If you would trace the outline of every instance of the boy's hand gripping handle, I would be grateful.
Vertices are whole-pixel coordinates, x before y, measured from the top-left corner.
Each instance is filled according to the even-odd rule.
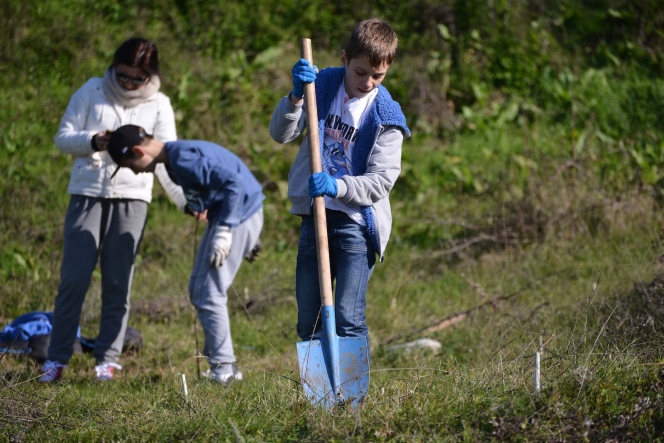
[[[313,208],[316,238],[316,244],[318,263],[319,283],[322,306],[333,306],[333,301],[329,253],[324,196],[320,196],[313,199]],[[306,109],[311,174],[322,171],[318,122],[316,102],[315,83],[306,83],[304,87],[304,96]],[[307,60],[313,68],[311,40],[304,37],[301,41],[301,57]]]

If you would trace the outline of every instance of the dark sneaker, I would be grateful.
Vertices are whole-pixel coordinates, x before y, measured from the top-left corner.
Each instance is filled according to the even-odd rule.
[[[63,369],[67,366],[58,362],[47,360],[44,364],[42,368],[42,374],[39,379],[40,382],[45,383],[52,383],[57,381],[62,378]]]

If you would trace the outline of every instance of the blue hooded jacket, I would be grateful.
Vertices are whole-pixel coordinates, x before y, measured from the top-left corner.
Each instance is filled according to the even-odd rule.
[[[167,169],[173,180],[182,187],[188,206],[192,211],[201,212],[208,210],[207,218],[211,222],[234,228],[248,219],[262,207],[262,202],[265,198],[261,186],[245,164],[234,153],[212,142],[197,140],[182,140],[164,143],[169,160]]]
[[[398,102],[394,101],[383,86],[379,85],[376,98],[366,113],[353,149],[352,159],[353,175],[345,175],[337,180],[338,190],[337,199],[346,204],[360,207],[368,229],[381,261],[391,232],[392,219],[389,194],[400,173],[401,165],[401,151],[403,139],[411,135]],[[304,137],[288,176],[288,196],[292,204],[291,213],[298,215],[311,215],[311,200],[308,194],[307,180],[311,173],[309,162],[309,146],[308,137]],[[306,113],[302,102],[293,105],[286,95],[280,101],[272,115],[269,128],[271,137],[279,143],[288,143],[296,139],[306,129]],[[320,143],[323,147],[325,119],[344,78],[346,69],[333,67],[319,71],[315,84]]]
[[[408,137],[411,133],[407,126],[405,117],[398,102],[394,101],[386,88],[379,84],[376,99],[364,119],[352,152],[353,176],[363,175],[366,171],[368,159],[372,151],[375,141],[377,132],[380,126],[396,126],[401,128]],[[320,71],[316,78],[316,100],[320,142],[319,146],[324,146],[325,128],[325,120],[345,76],[346,70],[345,66],[336,68],[328,68]],[[373,212],[370,207],[364,206],[361,212],[376,250],[380,250],[375,227]]]

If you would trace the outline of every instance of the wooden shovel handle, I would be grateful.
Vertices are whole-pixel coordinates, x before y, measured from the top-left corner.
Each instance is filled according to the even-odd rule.
[[[325,203],[324,196],[320,196],[313,199],[313,209],[316,237],[320,293],[321,301],[323,306],[330,306],[334,304],[333,300],[331,278],[326,220]],[[307,119],[310,164],[311,174],[322,171],[318,122],[316,102],[315,83],[304,84],[304,95]],[[303,38],[300,43],[301,51],[301,57],[307,60],[313,66],[311,39]]]

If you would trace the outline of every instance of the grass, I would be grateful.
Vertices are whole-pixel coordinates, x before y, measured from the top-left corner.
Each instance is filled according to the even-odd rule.
[[[246,380],[227,389],[196,378],[207,367],[198,354],[203,337],[187,295],[187,281],[202,226],[178,213],[157,186],[135,273],[130,325],[143,333],[144,348],[140,354],[123,356],[119,380],[104,385],[94,382],[93,360],[86,355],[75,355],[61,384],[43,387],[34,381],[39,369],[35,363],[3,355],[0,364],[3,435],[10,440],[103,441],[476,441],[498,440],[521,441],[603,440],[662,441],[664,428],[660,411],[664,406],[661,340],[664,288],[661,283],[662,219],[656,195],[646,188],[617,191],[602,186],[589,169],[582,178],[564,167],[570,160],[554,158],[554,138],[537,139],[543,155],[536,170],[510,172],[510,155],[519,155],[528,144],[507,128],[511,143],[499,157],[464,156],[461,146],[480,147],[492,135],[467,133],[448,145],[429,141],[406,145],[406,167],[393,195],[394,234],[385,263],[378,264],[371,280],[367,308],[372,354],[371,390],[360,413],[341,410],[329,415],[311,407],[301,393],[295,348],[294,270],[297,218],[289,215],[282,186],[267,181],[265,253],[255,264],[244,264],[229,294],[235,349]],[[43,159],[28,150],[10,158],[19,165],[3,178],[2,250],[2,322],[31,310],[50,309],[57,289],[62,240],[61,222],[66,206],[67,159],[58,153]],[[474,190],[452,189],[444,175],[447,155],[457,156],[456,164],[474,165],[473,177],[489,186]],[[97,335],[100,301],[98,270],[86,299],[81,322],[84,335]],[[441,351],[406,354],[389,348],[424,336],[441,342]],[[546,343],[542,360],[542,392],[534,394],[533,360],[541,338]],[[458,319],[454,327],[435,328],[443,319]],[[188,401],[184,396],[180,376],[185,373],[189,390]],[[434,160],[425,163],[411,156],[417,152]],[[516,182],[523,192],[512,192]],[[492,163],[483,171],[481,161]]]
[[[311,407],[300,391],[295,349],[294,252],[291,247],[278,251],[279,237],[266,235],[267,254],[254,264],[243,267],[231,291],[229,301],[236,352],[246,380],[227,389],[196,378],[199,364],[195,342],[202,339],[186,294],[187,276],[193,253],[194,222],[180,219],[167,204],[152,205],[152,220],[135,278],[130,325],[143,332],[144,348],[140,354],[123,357],[121,376],[112,383],[100,384],[93,381],[93,362],[87,355],[75,355],[61,384],[40,387],[34,380],[39,369],[34,363],[4,356],[0,362],[3,435],[13,440],[100,441],[475,441],[498,440],[521,441],[601,440],[662,441],[664,367],[660,348],[663,292],[658,285],[661,217],[647,195],[635,194],[617,210],[606,207],[603,229],[598,235],[549,233],[545,242],[517,248],[498,245],[465,248],[453,259],[408,244],[392,245],[388,261],[378,266],[370,285],[367,308],[372,350],[371,390],[360,413],[344,410],[328,414]],[[443,349],[437,353],[394,353],[388,346],[423,336],[440,341]],[[425,335],[416,332],[436,321],[500,297],[504,298],[469,314],[455,326]],[[84,330],[94,334],[99,308],[98,280],[86,300],[82,322]],[[533,393],[533,357],[541,337],[546,342],[542,362],[542,393]],[[180,374],[186,374],[189,397],[184,397]],[[26,275],[22,283],[38,285]],[[158,229],[155,219],[164,221]]]
[[[0,435],[7,441],[467,441],[664,441],[664,287],[660,165],[662,161],[661,124],[653,107],[662,91],[662,82],[639,70],[598,69],[566,58],[544,78],[539,97],[512,97],[493,87],[480,62],[456,67],[448,90],[449,71],[434,63],[446,47],[427,46],[401,55],[384,83],[403,103],[415,135],[404,143],[401,175],[391,197],[395,225],[384,263],[378,264],[370,282],[367,307],[371,346],[371,389],[360,412],[337,410],[330,414],[312,408],[300,391],[296,352],[294,280],[298,219],[288,213],[286,177],[297,147],[272,143],[265,130],[273,106],[291,85],[290,68],[298,56],[297,41],[287,33],[301,33],[302,22],[294,21],[282,40],[260,44],[244,37],[246,19],[256,27],[254,12],[228,24],[216,8],[208,17],[203,6],[158,2],[153,5],[89,5],[87,1],[24,3],[9,0],[1,17],[8,43],[1,55],[0,135],[0,325],[30,310],[51,310],[57,289],[71,158],[56,150],[51,140],[71,94],[92,75],[101,75],[117,44],[130,29],[158,40],[164,75],[163,88],[174,104],[180,138],[211,139],[237,152],[255,172],[266,192],[264,254],[255,264],[244,264],[229,294],[233,339],[245,380],[227,389],[198,378],[202,333],[188,299],[187,280],[202,227],[177,212],[157,185],[134,277],[130,325],[143,333],[143,352],[124,356],[118,379],[105,385],[94,382],[94,361],[87,355],[75,354],[61,383],[44,387],[35,381],[40,369],[33,361],[0,354]],[[84,334],[96,336],[100,312],[100,274],[96,270],[80,321]],[[441,351],[395,352],[390,346],[426,337],[441,342]],[[338,65],[337,43],[316,50],[317,66]],[[534,393],[534,357],[543,341],[541,393]],[[188,399],[184,395],[181,374],[187,375]],[[236,30],[236,41],[217,38]],[[105,23],[105,33],[99,33],[94,23]],[[340,18],[335,5],[327,17]],[[210,18],[225,25],[209,27]]]

